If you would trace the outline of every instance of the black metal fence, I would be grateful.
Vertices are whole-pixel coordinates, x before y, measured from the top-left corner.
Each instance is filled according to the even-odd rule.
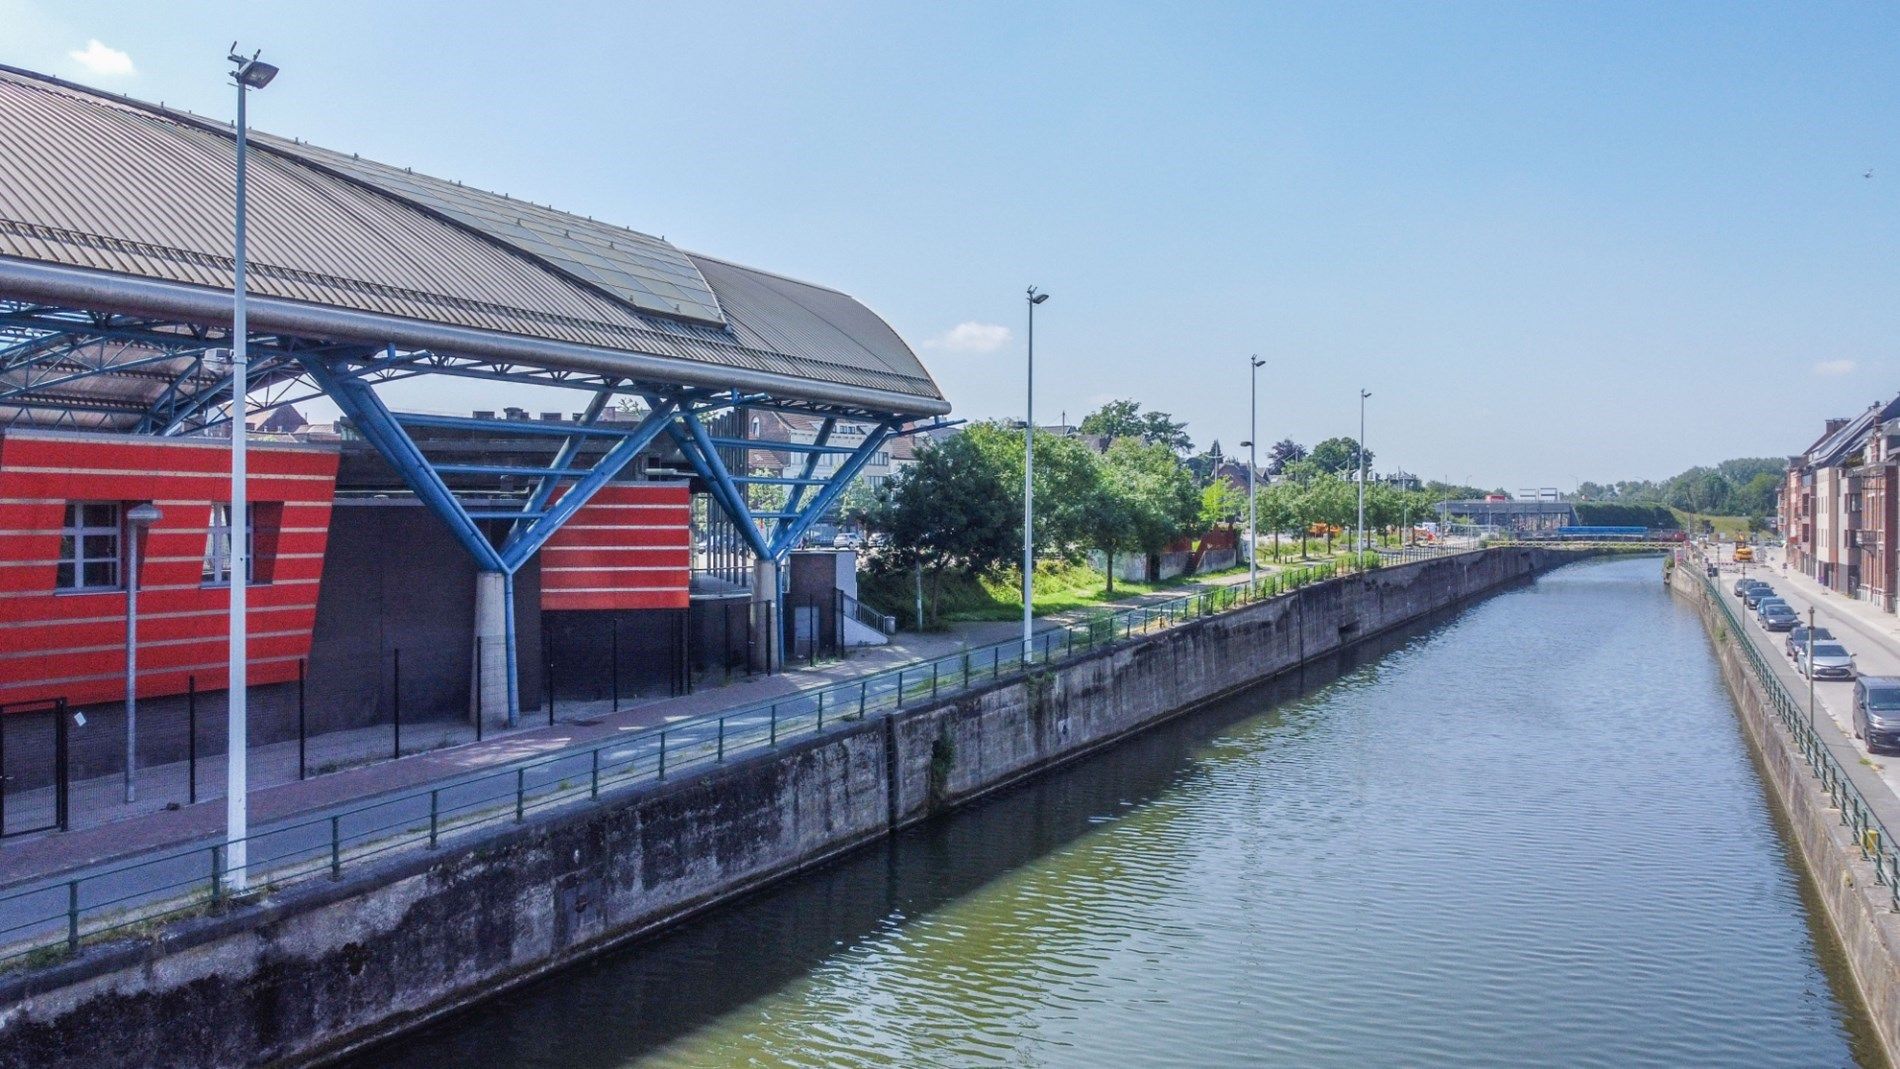
[[[68,709],[64,698],[0,705],[0,837],[55,829],[66,830],[69,820],[70,774]]]

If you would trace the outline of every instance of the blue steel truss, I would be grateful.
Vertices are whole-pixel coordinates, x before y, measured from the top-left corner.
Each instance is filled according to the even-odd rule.
[[[757,558],[779,564],[892,436],[908,432],[902,414],[502,363],[426,351],[403,351],[260,334],[249,339],[251,403],[260,409],[327,396],[482,569],[503,576],[510,722],[519,717],[512,579],[563,525],[663,434],[677,448]],[[230,348],[229,329],[0,299],[0,428],[13,424],[83,427],[168,436],[214,434],[230,420],[232,375],[217,351]],[[467,418],[391,411],[373,387],[428,374],[581,390],[591,395],[579,421],[561,423]],[[548,466],[435,462],[410,432],[414,428],[466,430],[487,435],[531,435],[559,442]],[[816,416],[823,421],[812,443],[764,442],[709,434],[705,417],[740,408],[761,408]],[[798,475],[760,475],[730,469],[722,450],[736,451],[743,467],[752,448],[805,455]],[[529,489],[517,498],[453,490],[446,477],[521,478]],[[648,414],[631,425],[601,419],[616,397],[642,399]],[[787,487],[784,507],[754,511],[744,489],[754,484]],[[872,424],[874,428],[858,445],[830,444],[839,419]],[[832,472],[819,474],[822,456],[841,458]]]

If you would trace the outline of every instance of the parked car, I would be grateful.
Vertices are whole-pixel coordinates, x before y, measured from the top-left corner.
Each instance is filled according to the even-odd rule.
[[[1861,678],[1856,684],[1853,713],[1853,729],[1856,737],[1864,738],[1870,753],[1888,749],[1900,749],[1900,677],[1877,676]]]
[[[1804,625],[1797,624],[1788,634],[1785,646],[1786,655],[1793,659],[1796,655],[1798,649],[1805,648],[1808,641],[1808,628]],[[1814,627],[1813,632],[1813,637],[1816,644],[1835,638],[1826,627]]]
[[[1751,587],[1742,595],[1745,605],[1751,610],[1755,609],[1762,599],[1775,596],[1773,589],[1765,583]]]
[[[1837,680],[1852,680],[1857,674],[1852,656],[1843,645],[1836,642],[1814,644],[1812,666],[1808,660],[1809,651],[1805,645],[1797,650],[1795,666],[1803,675],[1818,680],[1830,679]]]
[[[1790,631],[1799,624],[1799,617],[1792,608],[1782,603],[1764,604],[1758,612],[1757,618],[1759,623],[1766,631],[1773,632]]]
[[[1735,581],[1732,590],[1735,596],[1740,597],[1751,587],[1759,585],[1767,585],[1764,581],[1752,578],[1740,578]]]
[[[863,537],[856,531],[845,531],[837,535],[832,542],[833,547],[839,549],[856,549],[862,546],[864,542]]]

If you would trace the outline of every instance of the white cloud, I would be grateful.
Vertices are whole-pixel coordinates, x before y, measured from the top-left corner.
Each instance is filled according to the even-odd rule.
[[[924,342],[925,347],[953,352],[972,353],[990,353],[998,351],[1012,340],[1012,331],[1007,326],[969,321],[958,324],[941,335]]]
[[[1822,376],[1835,377],[1851,374],[1857,369],[1857,363],[1849,359],[1822,360],[1814,364],[1812,370],[1814,374]]]
[[[85,49],[68,53],[70,58],[94,75],[111,78],[136,76],[136,70],[131,58],[126,52],[112,48],[95,38],[90,39]]]

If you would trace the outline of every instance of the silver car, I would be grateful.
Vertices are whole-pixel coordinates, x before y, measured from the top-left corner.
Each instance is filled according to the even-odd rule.
[[[1805,645],[1797,648],[1795,662],[1796,668],[1805,676],[1818,680],[1853,680],[1857,673],[1852,655],[1839,643],[1830,642],[1814,644],[1812,665],[1809,661],[1809,651]]]

